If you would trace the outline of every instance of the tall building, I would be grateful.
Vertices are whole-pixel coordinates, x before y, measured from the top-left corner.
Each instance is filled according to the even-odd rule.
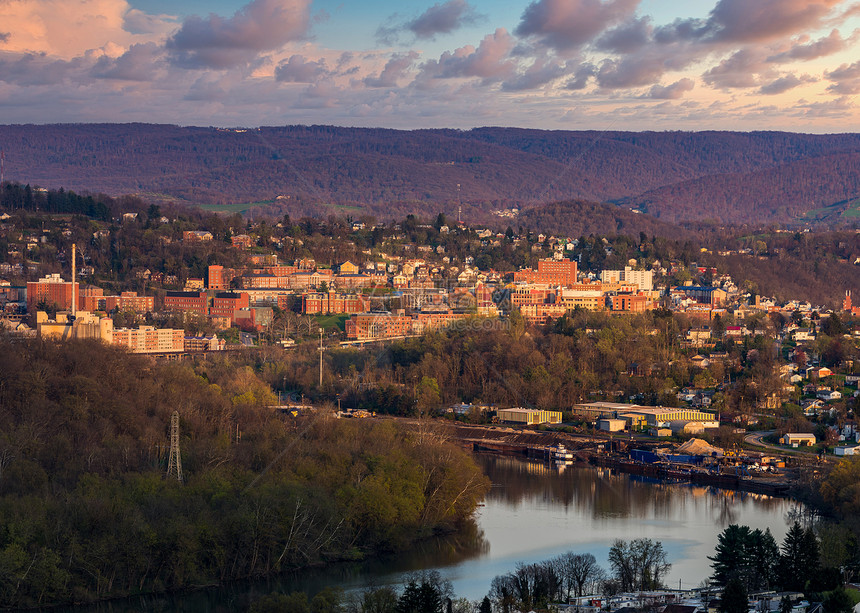
[[[27,305],[29,313],[35,312],[37,304],[44,300],[48,305],[55,304],[59,310],[66,310],[71,311],[73,298],[79,295],[79,283],[64,282],[59,273],[54,273],[43,278],[36,282],[27,282]]]
[[[208,267],[207,282],[207,288],[211,290],[221,290],[226,289],[224,281],[224,270],[222,266],[218,265],[211,265]]]
[[[532,269],[526,269],[515,272],[514,277],[515,282],[538,283],[542,284],[570,286],[576,283],[577,275],[577,263],[566,258],[561,260],[546,259],[538,261],[538,268],[536,271]]]
[[[601,272],[600,280],[604,283],[613,283],[636,284],[641,291],[653,291],[653,271],[649,270],[634,270],[631,266],[626,266],[624,270],[605,270]]]
[[[113,344],[129,348],[132,353],[178,353],[184,351],[185,332],[181,329],[157,329],[151,326],[141,326],[136,329],[121,328],[113,330]]]

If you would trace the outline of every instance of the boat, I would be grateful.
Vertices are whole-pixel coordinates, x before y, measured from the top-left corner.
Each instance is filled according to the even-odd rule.
[[[566,461],[574,459],[574,455],[571,451],[567,450],[563,444],[559,444],[551,448],[551,456],[553,460],[560,461]]]

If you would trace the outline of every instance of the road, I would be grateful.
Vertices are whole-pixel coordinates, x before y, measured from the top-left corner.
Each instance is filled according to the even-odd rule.
[[[744,442],[751,445],[765,448],[782,453],[783,453],[787,450],[764,442],[763,437],[773,434],[776,431],[770,430],[772,431],[766,431],[756,432],[745,435]]]

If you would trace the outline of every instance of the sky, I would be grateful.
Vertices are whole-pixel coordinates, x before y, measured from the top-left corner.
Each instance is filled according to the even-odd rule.
[[[0,123],[139,122],[228,127],[298,124],[323,124],[411,129],[498,126],[579,130],[781,130],[822,133],[860,130],[860,0],[397,0],[0,0]]]

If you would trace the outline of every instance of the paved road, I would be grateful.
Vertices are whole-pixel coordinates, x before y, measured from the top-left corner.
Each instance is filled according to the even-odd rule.
[[[751,445],[765,448],[783,453],[787,450],[764,442],[763,437],[773,434],[776,431],[770,430],[772,431],[766,431],[756,432],[745,435],[744,442]]]

